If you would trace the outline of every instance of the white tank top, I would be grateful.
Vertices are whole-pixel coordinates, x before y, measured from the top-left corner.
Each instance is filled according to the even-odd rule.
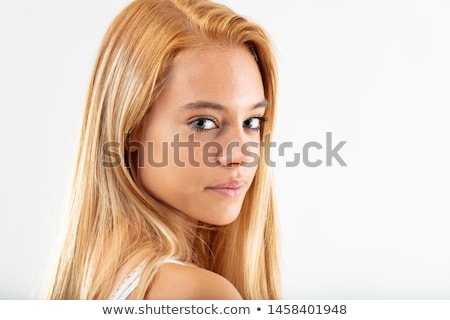
[[[142,261],[136,268],[132,270],[124,280],[120,283],[112,294],[109,298],[109,300],[126,300],[128,297],[134,290],[137,286],[139,282],[143,268],[144,268],[146,261]],[[173,263],[183,265],[185,264],[174,259],[170,259],[165,262],[168,263]]]

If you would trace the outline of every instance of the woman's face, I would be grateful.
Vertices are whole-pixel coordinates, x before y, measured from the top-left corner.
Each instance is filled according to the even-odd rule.
[[[231,223],[239,214],[245,195],[251,184],[257,168],[259,154],[260,130],[264,120],[263,115],[267,106],[261,77],[256,61],[248,49],[244,46],[231,48],[206,48],[198,52],[193,52],[180,56],[176,61],[164,88],[145,120],[141,130],[136,139],[139,145],[138,179],[149,193],[196,221],[219,225]]]

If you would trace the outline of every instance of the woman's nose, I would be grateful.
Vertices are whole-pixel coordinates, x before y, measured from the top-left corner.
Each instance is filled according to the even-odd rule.
[[[257,165],[258,161],[254,158],[259,156],[259,141],[251,140],[246,134],[242,128],[230,130],[220,141],[221,150],[218,149],[217,160],[220,165],[226,167],[231,167],[253,164]]]

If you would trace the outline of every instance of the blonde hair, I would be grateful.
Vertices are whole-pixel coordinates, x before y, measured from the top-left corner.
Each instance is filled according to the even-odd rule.
[[[195,229],[182,216],[147,192],[134,178],[132,161],[126,155],[127,133],[137,130],[163,87],[175,58],[181,52],[212,45],[231,46],[246,45],[253,54],[261,72],[266,98],[270,105],[264,116],[269,120],[260,134],[265,137],[270,135],[274,121],[276,89],[276,68],[269,38],[261,27],[236,14],[225,6],[201,0],[134,0],[115,18],[102,43],[89,86],[70,204],[69,228],[49,297],[53,299],[107,299],[113,290],[118,269],[126,267],[125,274],[142,261],[147,261],[140,282],[132,296],[137,299],[144,298],[160,265],[170,257],[187,262],[193,261],[198,266],[220,274],[231,282],[245,299],[279,299],[278,225],[274,195],[272,175],[262,156],[253,182],[245,198],[239,217],[231,224],[224,226],[201,226]],[[109,141],[118,141],[120,146],[121,165],[108,168],[101,164],[104,159],[103,146]]]

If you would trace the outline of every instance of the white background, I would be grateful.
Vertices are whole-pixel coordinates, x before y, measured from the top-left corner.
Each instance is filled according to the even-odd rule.
[[[277,193],[281,224],[283,292],[285,299],[450,299],[450,142],[450,2],[431,0],[352,1],[348,0],[286,1],[253,1],[221,0],[224,4],[264,26],[275,42],[280,74],[279,110],[276,128],[276,142],[293,142],[293,148],[282,157],[274,155]],[[100,42],[112,18],[129,2],[105,0],[85,1],[30,0],[10,1],[0,0],[0,11],[0,295],[1,299],[39,299],[60,238],[60,226],[67,197],[88,82]],[[347,141],[339,153],[349,166],[343,168],[335,161],[332,166],[308,167],[302,163],[290,169],[284,165],[310,140],[325,144],[325,132],[333,132],[333,146],[340,141]],[[323,149],[311,152],[311,160],[325,159]]]

